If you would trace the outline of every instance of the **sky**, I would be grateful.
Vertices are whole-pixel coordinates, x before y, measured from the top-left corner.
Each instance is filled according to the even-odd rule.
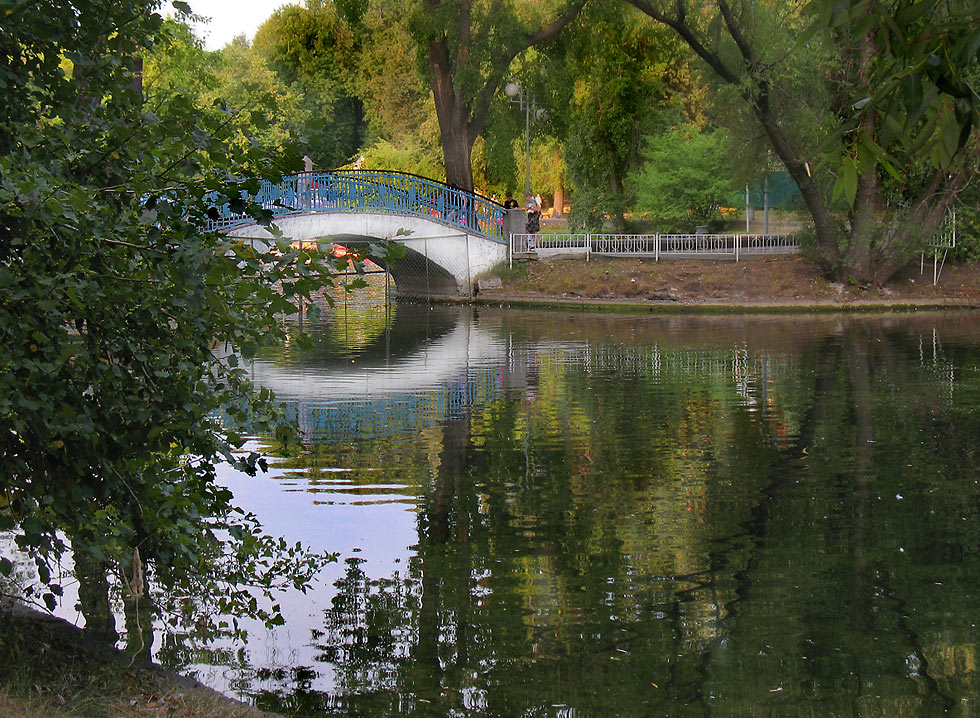
[[[219,50],[239,34],[245,34],[249,40],[253,39],[256,30],[277,8],[290,3],[285,0],[187,0],[194,14],[210,17],[211,21],[206,24],[194,25],[196,34],[203,39],[207,50]],[[162,9],[165,14],[172,14],[172,9],[167,2]],[[299,0],[292,0],[295,5]]]

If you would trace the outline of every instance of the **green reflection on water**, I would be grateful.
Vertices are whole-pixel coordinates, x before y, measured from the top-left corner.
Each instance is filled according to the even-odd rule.
[[[417,539],[409,564],[392,575],[368,575],[362,561],[352,557],[309,637],[316,659],[253,696],[262,708],[303,715],[686,716],[973,715],[980,712],[976,643],[980,577],[977,454],[980,338],[973,315],[854,318],[747,319],[596,317],[502,311],[442,311],[459,323],[434,319],[419,312],[411,356],[461,325],[494,338],[499,351],[466,363],[462,375],[493,385],[440,403],[445,381],[418,386],[417,393],[440,411],[393,414],[369,436],[334,438],[312,419],[309,450],[282,467],[312,495],[331,490],[329,470],[348,469],[347,483],[376,498],[391,489],[417,505]],[[322,353],[289,360],[307,366],[329,366],[331,353]]]

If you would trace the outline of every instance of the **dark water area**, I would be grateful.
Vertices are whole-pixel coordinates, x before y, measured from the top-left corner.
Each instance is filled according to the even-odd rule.
[[[291,344],[252,365],[253,378],[285,399],[304,433],[305,449],[256,479],[224,474],[241,505],[257,513],[271,532],[341,554],[311,593],[285,597],[286,626],[274,632],[254,628],[247,645],[189,654],[171,639],[157,657],[268,710],[302,716],[907,716],[980,714],[978,654],[980,611],[980,413],[980,323],[974,313],[849,316],[740,317],[618,316],[376,303],[337,307],[313,332],[312,350]]]

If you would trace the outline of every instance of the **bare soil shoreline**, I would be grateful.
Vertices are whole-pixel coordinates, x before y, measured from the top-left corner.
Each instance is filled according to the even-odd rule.
[[[482,303],[655,312],[821,312],[959,308],[980,308],[980,264],[944,266],[938,284],[932,285],[933,264],[910,266],[882,288],[832,282],[823,277],[817,267],[796,254],[738,262],[711,260],[676,260],[655,262],[647,259],[593,257],[588,261],[581,259],[516,263],[513,269],[498,270],[502,287],[494,289],[481,288],[476,301]]]

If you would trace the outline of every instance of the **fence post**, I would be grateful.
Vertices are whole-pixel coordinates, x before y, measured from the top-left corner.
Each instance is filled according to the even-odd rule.
[[[655,252],[655,262],[659,262],[660,244],[660,235],[658,232],[655,236],[655,246],[654,244]]]
[[[737,264],[739,261],[740,245],[741,235],[735,234],[735,260]]]
[[[590,257],[592,250],[592,234],[587,232],[586,239],[586,256],[587,262],[590,261]]]
[[[469,235],[464,232],[463,237],[466,244],[466,258],[467,272],[468,296],[474,296],[472,271],[471,267],[469,245]]]

